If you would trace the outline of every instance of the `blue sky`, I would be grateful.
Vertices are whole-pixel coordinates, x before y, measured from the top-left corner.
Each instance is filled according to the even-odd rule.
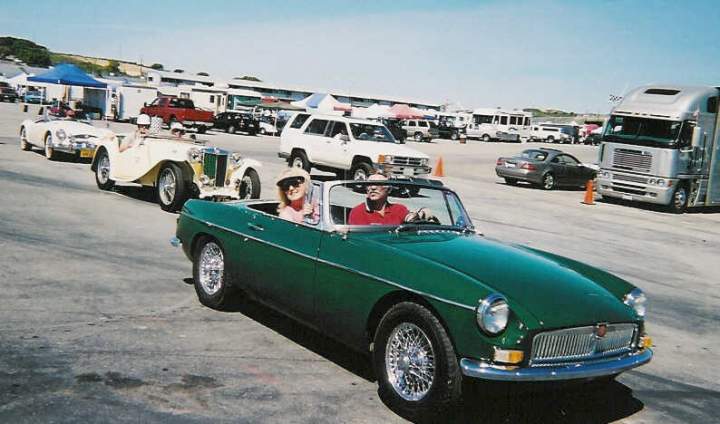
[[[261,1],[83,1],[3,0],[0,4],[0,34],[32,39],[52,50],[162,64],[192,72],[205,71],[222,78],[253,74],[264,80],[323,89],[339,89],[364,94],[394,95],[438,102],[455,101],[467,107],[551,107],[580,112],[609,110],[608,96],[644,83],[720,84],[720,2],[716,1],[449,1]]]

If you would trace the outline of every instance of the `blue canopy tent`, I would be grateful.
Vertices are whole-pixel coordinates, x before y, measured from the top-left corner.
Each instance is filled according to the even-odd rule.
[[[58,84],[73,86],[78,86],[94,88],[106,88],[106,84],[96,80],[75,65],[71,64],[59,64],[47,72],[34,76],[28,77],[26,80],[36,82]]]

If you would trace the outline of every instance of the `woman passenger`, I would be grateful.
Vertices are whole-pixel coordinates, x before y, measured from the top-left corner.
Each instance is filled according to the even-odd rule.
[[[310,203],[306,202],[306,197],[311,184],[310,176],[304,169],[293,167],[284,170],[277,179],[278,195],[280,202],[278,209],[278,214],[280,218],[297,223],[304,223],[306,215],[314,218],[315,212],[313,207]]]

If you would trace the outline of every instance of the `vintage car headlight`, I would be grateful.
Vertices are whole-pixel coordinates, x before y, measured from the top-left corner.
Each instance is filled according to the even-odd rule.
[[[231,156],[232,161],[235,168],[238,168],[242,166],[243,160],[242,155],[238,153],[233,153]]]
[[[640,288],[636,288],[624,296],[623,302],[627,305],[634,309],[634,310],[639,317],[644,317],[646,312],[646,303],[647,299],[643,291]]]
[[[62,129],[58,129],[57,131],[56,129],[55,135],[58,140],[62,142],[66,140],[67,139],[67,135],[65,131]]]
[[[202,185],[206,185],[210,184],[211,180],[207,175],[203,174],[198,178]]]
[[[496,335],[504,331],[508,323],[510,310],[506,298],[500,294],[493,293],[480,301],[476,311],[476,319],[479,326],[483,331],[490,335]]]
[[[194,147],[189,149],[187,153],[188,161],[192,163],[196,163],[201,161],[202,157],[202,150]]]

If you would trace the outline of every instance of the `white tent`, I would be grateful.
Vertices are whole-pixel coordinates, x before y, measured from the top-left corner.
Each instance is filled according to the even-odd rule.
[[[338,101],[331,95],[323,93],[315,93],[302,100],[291,102],[291,105],[304,108],[309,112],[316,112],[341,115],[346,112],[350,112],[352,108],[349,104],[340,102]]]
[[[376,119],[389,117],[391,115],[390,111],[390,107],[386,105],[380,105],[376,103],[366,108],[353,108],[353,116],[355,117],[367,119]]]

